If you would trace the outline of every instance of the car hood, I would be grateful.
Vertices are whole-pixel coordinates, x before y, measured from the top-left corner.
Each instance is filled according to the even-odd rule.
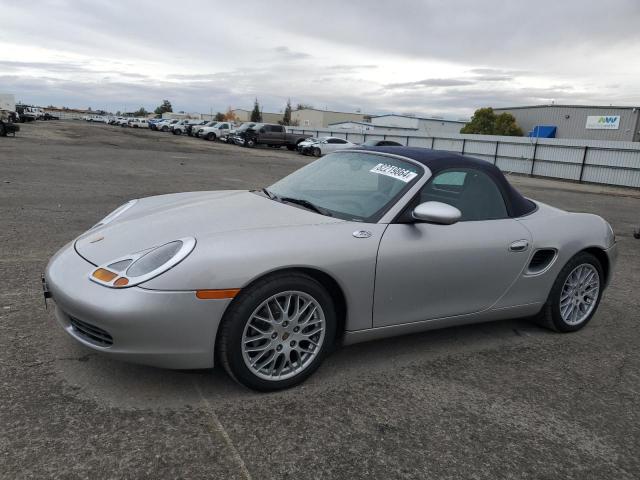
[[[198,243],[206,243],[207,238],[223,233],[255,229],[280,228],[291,226],[312,225],[343,222],[341,220],[324,216],[292,205],[280,203],[258,194],[246,191],[213,191],[211,192],[194,192],[165,195],[140,199],[135,205],[107,225],[90,230],[79,237],[75,243],[76,251],[87,260],[98,265],[126,255],[144,250],[184,237],[195,237]]]

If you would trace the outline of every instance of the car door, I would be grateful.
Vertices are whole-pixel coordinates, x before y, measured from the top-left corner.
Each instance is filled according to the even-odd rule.
[[[285,140],[285,134],[284,136],[285,131],[284,127],[280,125],[268,125],[270,137],[268,142],[273,145],[282,145]]]
[[[463,213],[460,221],[452,225],[411,222],[389,224],[381,240],[377,263],[373,323],[374,327],[393,325],[474,313],[488,309],[500,299],[523,271],[529,255],[530,233],[517,220],[508,217],[506,206],[499,188],[488,175],[476,169],[459,169],[440,172],[424,186],[410,208],[425,201],[439,201],[455,206]]]
[[[324,154],[333,152],[340,149],[340,148],[344,148],[344,146],[347,142],[345,140],[337,138],[329,138],[324,146],[323,144],[323,146],[322,150]]]

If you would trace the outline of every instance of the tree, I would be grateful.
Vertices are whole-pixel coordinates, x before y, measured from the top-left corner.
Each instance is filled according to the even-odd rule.
[[[504,112],[504,113],[499,114],[496,118],[494,135],[515,136],[523,136],[523,132],[521,128],[517,125],[515,117],[509,113]]]
[[[518,126],[514,117],[511,114],[503,113],[497,116],[491,107],[477,109],[471,119],[460,131],[460,133],[467,134],[497,135],[518,136],[522,136],[523,132]]]
[[[298,103],[296,107],[296,110],[311,109],[313,109],[313,106],[309,104],[302,103]]]
[[[262,121],[262,117],[259,104],[257,98],[256,98],[254,103],[254,107],[251,113],[250,120],[252,122],[260,122]]]
[[[171,104],[169,100],[164,99],[161,105],[157,107],[154,111],[155,114],[160,115],[167,112],[173,112],[173,109]]]
[[[237,117],[234,112],[231,106],[229,106],[225,115],[224,121],[236,122],[237,121]]]
[[[282,125],[291,125],[291,118],[292,108],[291,103],[289,98],[287,101],[283,116],[283,120],[279,122]]]
[[[215,121],[225,121],[226,119],[226,115],[220,112],[217,112],[214,118]]]
[[[146,117],[149,113],[144,107],[140,107],[138,110],[133,112],[132,115],[132,116],[137,117]]]

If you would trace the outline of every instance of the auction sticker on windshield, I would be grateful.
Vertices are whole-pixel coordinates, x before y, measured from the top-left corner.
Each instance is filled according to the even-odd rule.
[[[400,167],[384,163],[380,163],[370,170],[370,172],[387,176],[400,180],[406,183],[410,182],[413,179],[418,175],[417,173],[407,169]]]

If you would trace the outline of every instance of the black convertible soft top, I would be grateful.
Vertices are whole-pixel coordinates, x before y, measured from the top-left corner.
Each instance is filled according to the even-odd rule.
[[[396,155],[417,161],[429,168],[433,175],[441,171],[458,168],[472,168],[480,170],[491,177],[499,187],[506,204],[509,217],[518,217],[529,214],[536,209],[536,205],[521,194],[509,183],[499,168],[484,160],[444,151],[413,147],[359,147],[356,149]]]

